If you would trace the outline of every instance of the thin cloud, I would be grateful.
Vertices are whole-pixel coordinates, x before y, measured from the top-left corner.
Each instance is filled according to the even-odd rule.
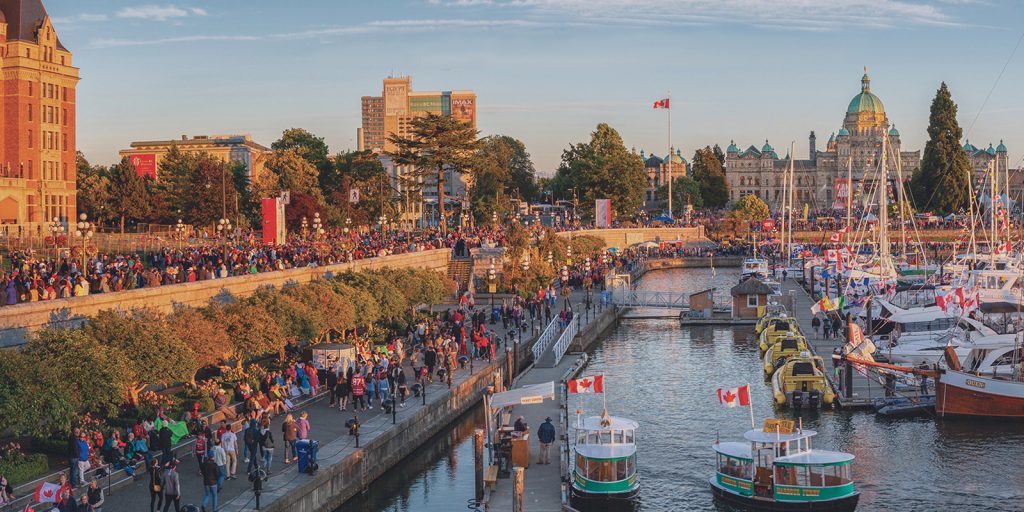
[[[509,19],[408,19],[406,20],[380,20],[358,25],[330,27],[296,32],[287,32],[252,35],[196,35],[149,39],[124,39],[110,38],[93,40],[91,44],[92,48],[105,48],[205,42],[246,42],[264,40],[292,40],[311,39],[329,36],[340,36],[384,32],[392,33],[401,32],[427,32],[458,29],[467,30],[482,30],[505,27],[523,28],[545,26],[549,24],[530,20]]]
[[[109,16],[105,14],[82,13],[77,15],[62,17],[51,18],[55,25],[70,25],[82,23],[100,22],[109,20]]]
[[[187,17],[191,15],[196,16],[206,16],[206,11],[200,8],[183,8],[172,5],[163,6],[155,5],[138,6],[126,7],[117,12],[116,17],[124,19],[136,19],[156,21],[165,21],[174,19]]]
[[[943,6],[969,3],[980,0],[933,0],[929,2],[912,2],[904,0],[628,0],[488,0],[491,5],[543,17],[572,15],[578,20],[587,20],[610,24],[620,17],[619,24],[667,23],[672,25],[713,24],[740,24],[771,28],[775,25],[793,24],[802,30],[836,30],[851,26],[863,26],[867,24],[874,28],[893,28],[909,25],[951,26],[960,24]],[[452,7],[472,7],[480,4],[471,0],[430,0],[431,4]]]

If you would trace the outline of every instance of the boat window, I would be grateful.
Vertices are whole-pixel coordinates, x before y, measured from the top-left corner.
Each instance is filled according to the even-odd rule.
[[[632,430],[628,430],[624,431],[625,441],[623,442],[630,444],[634,443],[634,431]]]
[[[793,466],[775,466],[775,475],[774,480],[777,485],[797,485],[797,468]]]
[[[629,472],[628,465],[628,458],[626,458],[615,461],[616,476],[615,480],[618,481],[625,480],[628,476]]]
[[[627,460],[627,475],[633,475],[636,471],[636,454],[632,454]]]
[[[596,478],[593,478],[593,480],[604,482],[614,481],[614,466],[615,462],[611,460],[601,460],[599,461],[591,460],[590,464],[597,467]]]
[[[624,442],[624,435],[623,431],[617,430],[613,432],[613,443],[618,443],[620,444]]]
[[[600,434],[600,443],[603,444],[609,444],[611,441],[611,432],[609,431],[601,431]]]
[[[850,468],[851,468],[850,464],[841,464],[843,465],[825,466],[822,467],[824,476],[824,486],[829,487],[846,485],[852,481]]]
[[[577,453],[576,456],[576,471],[581,474],[586,474],[586,467],[587,459],[581,455]]]
[[[720,455],[718,471],[723,474],[729,476],[747,479],[749,479],[750,469],[751,462],[731,457]]]
[[[589,432],[587,438],[587,444],[598,444],[599,441],[597,432]]]
[[[993,361],[993,366],[1009,366],[1021,361],[1022,353],[1022,348],[1017,348],[1019,349],[1008,351]]]
[[[824,487],[824,466],[808,466],[809,478],[809,485],[813,487]]]
[[[806,362],[797,362],[793,364],[792,374],[793,376],[808,375],[814,375],[813,367],[812,363]]]
[[[797,340],[792,338],[787,338],[782,341],[782,347],[781,345],[782,350],[798,350]]]

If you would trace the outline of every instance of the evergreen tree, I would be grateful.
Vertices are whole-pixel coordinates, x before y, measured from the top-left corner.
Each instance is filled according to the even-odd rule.
[[[139,219],[147,212],[149,207],[148,192],[143,178],[139,176],[126,156],[120,163],[111,167],[109,173],[109,180],[107,200],[112,214],[119,218],[120,232],[124,233],[126,219]]]
[[[677,217],[685,214],[687,204],[700,209],[704,204],[700,184],[692,178],[688,176],[679,176],[673,182],[673,215]],[[668,194],[668,189],[667,185],[663,185],[656,190],[656,198],[659,200],[667,200]]]
[[[704,205],[710,207],[719,208],[725,206],[729,199],[729,188],[721,163],[711,146],[696,150],[691,167],[691,177],[699,183]]]
[[[489,222],[493,212],[507,213],[511,211],[513,200],[517,197],[528,200],[536,194],[535,169],[523,143],[513,137],[498,135],[482,139],[473,163],[474,171],[474,185],[472,207],[473,214],[477,222]]]
[[[944,81],[937,92],[932,104],[928,128],[929,140],[925,145],[920,171],[913,174],[911,187],[918,206],[942,214],[954,213],[967,209],[970,200],[969,193],[969,183],[971,179],[971,166],[968,156],[960,144],[962,133],[956,118],[957,108]]]
[[[580,208],[585,212],[593,212],[595,199],[610,199],[612,207],[618,215],[627,215],[635,213],[642,206],[647,179],[640,155],[630,152],[625,146],[618,132],[605,123],[600,123],[592,134],[589,142],[576,144],[563,152],[562,162],[550,184],[556,196],[572,198],[572,188],[577,190]]]

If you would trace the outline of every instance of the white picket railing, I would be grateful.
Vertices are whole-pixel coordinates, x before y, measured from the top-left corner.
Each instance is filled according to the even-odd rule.
[[[538,361],[548,347],[555,339],[559,331],[559,320],[557,316],[554,316],[538,338],[532,349],[534,356],[534,361]]]
[[[580,329],[580,324],[584,321],[583,317],[577,316],[572,319],[567,327],[562,333],[555,344],[553,351],[555,359],[554,365],[557,366],[567,350],[572,341]]]
[[[689,307],[689,298],[688,294],[656,291],[647,291],[629,290],[624,287],[620,287],[612,293],[612,302],[617,305],[623,307],[652,308],[685,309]]]

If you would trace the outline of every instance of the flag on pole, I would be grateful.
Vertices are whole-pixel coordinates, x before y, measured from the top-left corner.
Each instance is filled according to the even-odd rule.
[[[657,109],[661,108],[665,109],[669,109],[670,107],[670,99],[666,98],[664,99],[658,100],[654,102],[653,107],[653,108]]]
[[[56,503],[58,498],[57,494],[60,490],[60,485],[48,482],[40,482],[35,491],[33,497],[35,502],[42,503]]]
[[[835,232],[837,233],[833,233],[830,237],[830,242],[834,243],[838,243],[842,240],[842,236],[840,232]]]
[[[750,406],[749,385],[744,385],[736,388],[726,389],[719,388],[717,391],[718,397],[720,404],[726,407],[746,406]]]
[[[590,377],[585,377],[580,379],[570,380],[568,383],[568,389],[570,394],[597,393],[603,393],[603,374]]]

